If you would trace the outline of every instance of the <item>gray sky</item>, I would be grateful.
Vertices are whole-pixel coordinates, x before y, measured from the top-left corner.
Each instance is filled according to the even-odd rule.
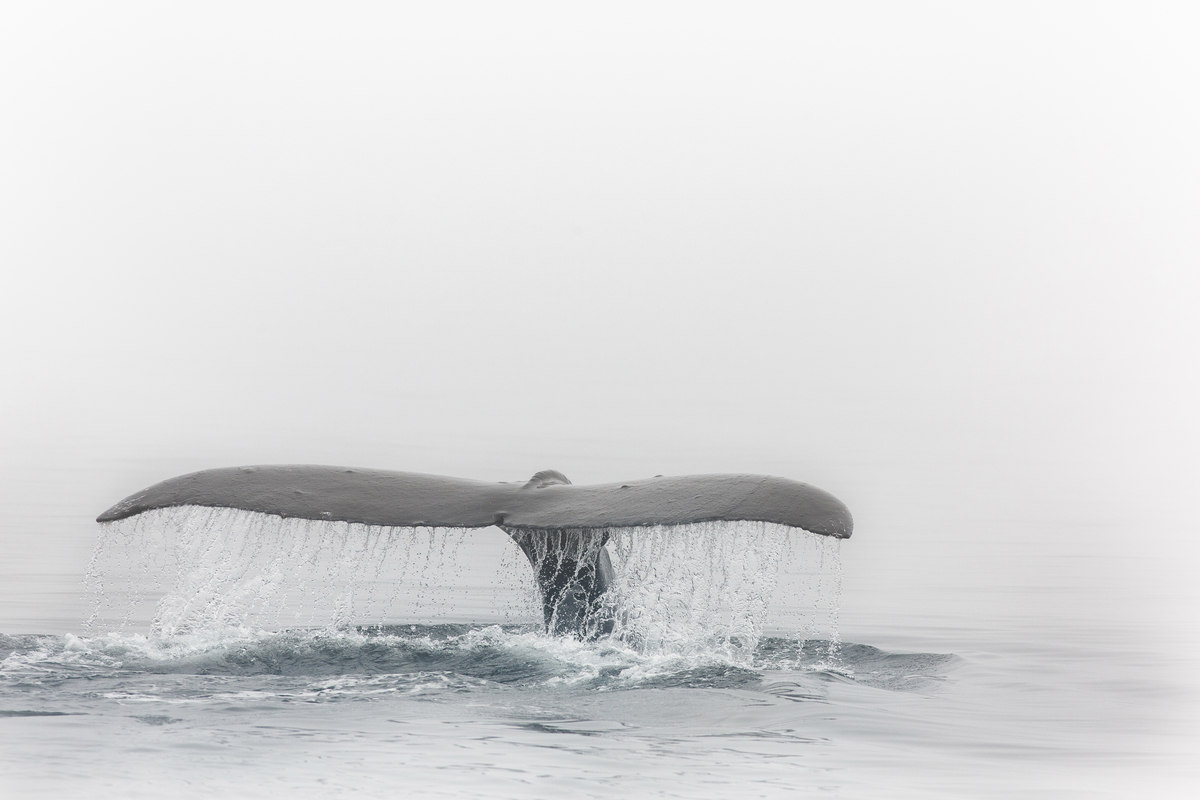
[[[954,514],[1121,521],[1187,550],[1196,526],[1200,225],[1200,64],[1195,13],[1185,4],[841,4],[606,4],[591,11],[554,4],[325,5],[204,3],[188,10],[149,2],[0,11],[0,261],[2,265],[0,436],[11,503],[29,466],[70,471],[89,458],[127,459],[103,480],[57,489],[96,510],[171,470],[250,462],[325,461],[511,480],[556,467],[580,481],[629,479],[653,472],[762,471],[811,481],[836,493],[877,530],[906,503],[950,507]]]

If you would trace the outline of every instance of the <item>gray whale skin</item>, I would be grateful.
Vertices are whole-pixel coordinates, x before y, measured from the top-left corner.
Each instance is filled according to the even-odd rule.
[[[520,546],[533,567],[542,598],[546,626],[550,632],[592,638],[612,631],[614,621],[604,611],[602,597],[614,578],[606,545],[609,528],[742,520],[771,522],[837,538],[850,538],[854,521],[845,505],[817,487],[779,477],[741,474],[722,474],[663,477],[620,483],[578,486],[553,469],[540,472],[524,483],[493,483],[416,473],[306,465],[274,465],[212,469],[168,479],[122,500],[97,518],[98,522],[113,522],[151,510],[183,506],[225,507],[293,518],[400,527],[500,527]]]

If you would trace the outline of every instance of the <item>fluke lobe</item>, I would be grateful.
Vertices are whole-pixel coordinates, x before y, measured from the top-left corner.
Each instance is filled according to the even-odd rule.
[[[548,631],[591,638],[611,631],[614,621],[605,618],[601,598],[613,581],[613,568],[606,548],[608,529],[740,520],[770,522],[836,538],[849,538],[854,524],[846,506],[819,488],[780,477],[740,474],[719,474],[653,478],[623,483],[575,486],[560,472],[546,469],[524,483],[493,483],[416,473],[306,465],[274,465],[213,469],[171,478],[126,498],[96,518],[98,522],[113,522],[151,510],[183,506],[223,507],[293,518],[400,527],[500,527],[520,546],[534,568]]]

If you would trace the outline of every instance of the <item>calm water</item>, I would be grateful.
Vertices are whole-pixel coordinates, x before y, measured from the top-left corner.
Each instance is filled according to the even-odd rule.
[[[0,784],[6,797],[304,796],[589,797],[1188,797],[1197,785],[1193,640],[1182,613],[1165,609],[1171,565],[1137,542],[1096,551],[1097,530],[1035,521],[966,525],[969,550],[917,535],[891,546],[860,531],[849,542],[797,541],[776,562],[685,546],[657,550],[658,572],[628,547],[619,566],[639,577],[629,596],[650,610],[639,636],[588,643],[544,636],[533,622],[526,569],[501,533],[407,532],[259,529],[231,515],[188,528],[167,518],[107,531],[96,553],[97,527],[30,515],[23,521],[39,546],[15,552],[5,567],[0,650]],[[750,624],[716,607],[759,594],[771,606]]]

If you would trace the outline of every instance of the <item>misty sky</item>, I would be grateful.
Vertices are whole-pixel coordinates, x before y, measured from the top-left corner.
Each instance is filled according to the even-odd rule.
[[[274,461],[347,463],[512,481],[554,467],[580,481],[633,479],[657,472],[751,471],[780,473],[831,489],[877,527],[895,499],[884,476],[907,472],[959,511],[1155,521],[1182,544],[1196,519],[1200,226],[1200,60],[1195,12],[1185,4],[843,4],[605,4],[589,10],[552,4],[356,4],[198,4],[189,9],[149,3],[10,8],[0,13],[0,341],[1,467],[10,483],[32,464],[68,471],[87,456],[127,459],[104,486],[71,487],[99,511],[125,493],[184,468]]]

